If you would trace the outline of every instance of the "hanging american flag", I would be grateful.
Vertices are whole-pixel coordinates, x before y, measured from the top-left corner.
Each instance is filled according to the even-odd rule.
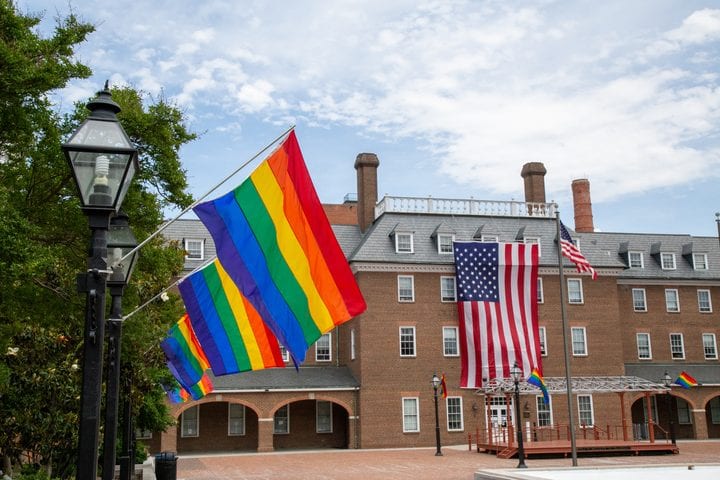
[[[481,388],[484,382],[496,378],[509,378],[511,368],[515,362],[526,372],[530,372],[535,368],[541,369],[540,349],[538,330],[537,290],[539,248],[537,244],[460,242],[454,242],[454,251],[457,282],[461,360],[461,375],[460,386],[464,388]]]
[[[591,275],[593,280],[597,279],[597,273],[574,243],[568,231],[562,222],[560,220],[560,237],[561,253],[572,262],[576,265],[578,272],[589,272]]]

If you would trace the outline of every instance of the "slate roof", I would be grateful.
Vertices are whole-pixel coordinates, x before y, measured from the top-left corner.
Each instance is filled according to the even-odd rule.
[[[325,390],[343,390],[359,388],[359,383],[352,374],[349,368],[340,366],[329,366],[327,367],[301,367],[297,370],[293,367],[269,369],[245,372],[217,377],[211,376],[215,392],[242,390],[261,390],[265,391],[274,390],[302,389]]]
[[[634,363],[630,364],[625,364],[625,371],[626,375],[632,375],[662,383],[666,370],[674,382],[682,371],[686,371],[700,383],[707,385],[720,385],[720,368],[715,364],[684,364],[675,365],[673,364],[667,365],[651,363]]]

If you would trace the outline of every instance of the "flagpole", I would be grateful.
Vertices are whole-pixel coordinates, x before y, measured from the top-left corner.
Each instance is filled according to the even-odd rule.
[[[232,172],[225,177],[208,191],[180,213],[174,218],[164,224],[156,231],[127,253],[116,262],[114,266],[119,264],[145,245],[166,228],[180,218],[186,213],[192,209],[226,182],[271,147],[292,131],[296,127],[292,124],[288,129],[260,150],[254,155]]]
[[[574,428],[575,424],[572,403],[572,387],[570,369],[570,359],[568,345],[569,329],[567,320],[565,300],[566,296],[566,287],[564,279],[563,263],[563,259],[561,247],[560,215],[557,203],[555,204],[556,226],[557,236],[556,236],[560,289],[560,300],[563,337],[565,372],[567,400],[571,449],[572,465],[577,467],[577,455],[575,431]]]

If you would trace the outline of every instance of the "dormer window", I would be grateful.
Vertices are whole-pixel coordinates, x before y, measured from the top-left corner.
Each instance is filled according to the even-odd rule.
[[[438,253],[441,254],[453,254],[453,248],[454,234],[441,234],[443,233],[437,235],[437,239]]]
[[[628,266],[631,268],[644,268],[644,263],[643,252],[631,251],[628,254]]]
[[[191,260],[204,260],[204,240],[200,239],[184,239],[184,247],[186,254],[186,259]]]
[[[396,253],[413,253],[414,251],[413,234],[408,232],[396,232],[394,236],[395,236],[395,249]]]
[[[482,242],[493,243],[497,243],[498,241],[498,236],[496,235],[482,235],[481,240]]]
[[[693,261],[693,268],[696,270],[708,270],[707,254],[703,253],[693,253],[692,257]]]
[[[675,254],[673,253],[661,252],[660,254],[661,268],[664,270],[676,270]]]

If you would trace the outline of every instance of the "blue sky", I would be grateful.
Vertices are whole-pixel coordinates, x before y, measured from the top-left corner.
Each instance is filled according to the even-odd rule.
[[[523,200],[522,165],[533,160],[545,163],[547,199],[559,202],[565,223],[573,226],[570,182],[576,178],[589,178],[596,228],[603,231],[716,235],[715,211],[720,211],[720,69],[720,4],[716,1],[674,0],[540,1],[306,1],[288,2],[211,0],[89,1],[16,0],[22,11],[44,12],[43,32],[53,27],[54,17],[72,11],[98,27],[76,55],[95,72],[91,79],[73,82],[53,97],[61,108],[92,96],[108,78],[113,85],[129,84],[154,96],[162,94],[186,111],[191,129],[203,135],[180,153],[195,196],[200,196],[293,123],[322,202],[339,203],[356,188],[354,160],[359,152],[373,152],[379,156],[379,194],[501,200]],[[247,173],[240,173],[220,193],[239,183]]]

